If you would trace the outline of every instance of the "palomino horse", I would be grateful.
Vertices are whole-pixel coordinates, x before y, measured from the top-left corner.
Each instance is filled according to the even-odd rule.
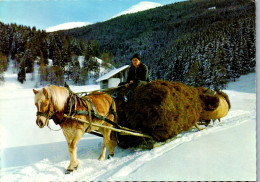
[[[106,148],[108,145],[109,153],[108,157],[112,157],[114,153],[114,149],[117,144],[115,139],[110,139],[111,130],[103,128],[98,128],[94,126],[79,122],[71,119],[67,119],[63,116],[67,111],[69,106],[69,102],[71,99],[71,94],[78,98],[77,99],[73,106],[76,109],[73,111],[81,110],[81,112],[92,111],[88,113],[93,113],[93,109],[100,116],[106,117],[108,119],[115,122],[116,119],[114,114],[116,109],[113,99],[107,94],[100,92],[98,92],[85,96],[89,102],[83,102],[79,97],[72,93],[66,88],[53,85],[50,85],[45,87],[39,91],[33,89],[35,96],[35,104],[37,108],[37,118],[36,122],[39,127],[42,128],[47,125],[48,125],[49,119],[53,119],[55,123],[60,125],[63,131],[63,133],[67,141],[69,150],[70,158],[70,163],[66,171],[66,175],[78,168],[79,163],[77,159],[76,150],[76,146],[78,142],[85,132],[85,131],[90,132],[93,130],[99,130],[103,135],[103,148],[99,158],[100,161],[105,159]],[[74,116],[81,119],[95,123],[100,124],[107,126],[113,126],[106,121],[96,118],[95,116],[80,114],[74,112]],[[113,110],[113,113],[110,111]]]

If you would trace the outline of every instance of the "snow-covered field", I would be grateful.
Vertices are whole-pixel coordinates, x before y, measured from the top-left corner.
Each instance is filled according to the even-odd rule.
[[[34,95],[32,90],[35,85],[34,81],[28,81],[22,85],[16,81],[16,76],[10,69],[5,74],[5,84],[0,86],[0,144],[1,152],[0,181],[101,181],[150,180],[185,181],[256,181],[256,106],[255,73],[249,74],[240,78],[235,82],[230,83],[226,92],[230,97],[232,108],[227,116],[219,124],[218,122],[204,130],[200,131],[193,129],[190,131],[179,134],[176,139],[162,146],[152,150],[126,149],[116,148],[114,158],[103,162],[97,160],[102,148],[102,139],[91,135],[86,134],[81,140],[78,145],[78,156],[80,163],[78,170],[69,175],[64,174],[65,170],[69,163],[69,156],[65,139],[61,131],[51,131],[48,127],[41,129],[35,124],[36,116],[36,109],[34,105]],[[71,86],[72,90],[76,92],[81,91],[86,91],[99,89],[99,85],[91,85],[87,86]],[[51,122],[53,130],[60,128]]]

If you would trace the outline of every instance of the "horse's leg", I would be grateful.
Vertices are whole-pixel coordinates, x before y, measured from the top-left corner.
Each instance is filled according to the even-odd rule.
[[[109,159],[114,156],[114,149],[117,145],[117,142],[115,137],[113,133],[112,136],[110,133],[110,141],[108,147],[109,152],[108,156],[108,160]]]
[[[70,163],[66,171],[66,174],[68,174],[76,169],[77,169],[79,163],[77,159],[77,144],[80,139],[84,133],[81,129],[74,129],[76,130],[70,129],[70,131],[64,131],[64,134],[67,140],[69,151],[70,159]]]
[[[113,157],[114,153],[114,149],[117,144],[115,139],[113,137],[111,141],[111,130],[109,129],[101,129],[101,133],[103,134],[103,148],[99,158],[99,160],[103,160],[105,159],[106,149],[108,145],[109,153],[108,158]],[[111,114],[108,118],[109,119],[112,121],[114,121],[114,115]]]
[[[110,138],[111,130],[107,129],[101,129],[100,131],[103,135],[103,148],[101,153],[99,157],[99,160],[103,160],[105,159],[106,149],[110,141]]]

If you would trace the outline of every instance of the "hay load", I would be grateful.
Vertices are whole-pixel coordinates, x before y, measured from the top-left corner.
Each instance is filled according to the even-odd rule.
[[[124,102],[123,96],[127,90],[126,88],[122,88],[116,100],[118,117],[118,123],[123,126],[140,131],[153,137],[157,141],[164,141],[175,136],[181,132],[186,131],[192,127],[198,122],[203,109],[200,98],[199,93],[197,89],[178,82],[172,82],[156,80],[137,88],[128,102]],[[134,146],[141,143],[144,139],[139,137],[120,135],[118,137],[120,146],[124,148]]]

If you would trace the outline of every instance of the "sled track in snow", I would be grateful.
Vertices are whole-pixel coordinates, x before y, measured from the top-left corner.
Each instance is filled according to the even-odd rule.
[[[199,131],[195,128],[180,134],[163,145],[152,150],[128,149],[123,149],[117,148],[115,152],[115,156],[113,159],[102,161],[97,160],[99,154],[102,147],[102,145],[98,143],[98,147],[89,145],[87,141],[79,145],[78,156],[79,156],[80,164],[78,170],[68,175],[64,175],[65,169],[69,163],[69,158],[64,154],[64,159],[59,162],[52,161],[51,157],[26,167],[16,167],[17,174],[8,174],[8,169],[5,170],[6,174],[0,179],[10,181],[18,179],[27,181],[26,180],[36,176],[40,179],[46,179],[54,181],[60,180],[71,181],[80,181],[85,180],[90,181],[109,180],[115,180],[126,177],[148,162],[162,155],[184,143],[192,141],[202,136],[228,129],[229,128],[237,126],[248,121],[256,118],[255,110],[249,112],[241,110],[232,111],[232,109],[227,116],[221,120],[221,122],[216,121],[214,126],[212,122],[209,127],[201,131]],[[101,142],[100,138],[94,141]]]
[[[84,176],[89,176],[85,179],[92,181],[93,180],[103,180],[101,179],[115,180],[121,177],[127,176],[136,170],[145,163],[153,159],[158,157],[180,145],[186,142],[189,142],[198,138],[202,136],[207,135],[211,133],[215,133],[241,124],[245,122],[250,118],[255,117],[255,112],[247,112],[242,110],[240,111],[234,111],[233,113],[231,110],[227,117],[221,120],[221,122],[216,121],[214,126],[212,122],[209,127],[199,132],[196,128],[189,130],[191,131],[184,132],[180,134],[169,142],[162,146],[149,151],[143,151],[139,150],[129,154],[130,148],[127,153],[123,150],[119,153],[115,153],[115,158],[111,160],[104,161],[104,164],[100,164],[95,170],[90,173],[84,169],[76,171],[73,179],[77,178],[82,179],[83,176],[80,174],[84,174]],[[84,161],[81,162],[84,163]],[[79,173],[78,175],[76,173]]]
[[[111,175],[112,171],[110,173],[110,178],[107,179],[110,180],[115,180],[119,177],[127,176],[136,170],[145,163],[164,154],[178,146],[186,142],[189,142],[195,139],[208,134],[213,133],[227,129],[241,124],[247,121],[249,116],[250,117],[254,117],[255,112],[249,113],[251,112],[239,111],[239,115],[238,113],[237,115],[238,111],[234,112],[231,111],[228,116],[219,123],[217,122],[211,127],[209,127],[201,131],[197,131],[197,129],[196,128],[189,130],[191,131],[181,133],[170,142],[163,145],[148,152],[143,152],[138,155],[132,157],[134,158],[127,160],[127,163],[129,163],[122,168],[121,169],[121,165],[117,167],[114,168],[114,174]]]

